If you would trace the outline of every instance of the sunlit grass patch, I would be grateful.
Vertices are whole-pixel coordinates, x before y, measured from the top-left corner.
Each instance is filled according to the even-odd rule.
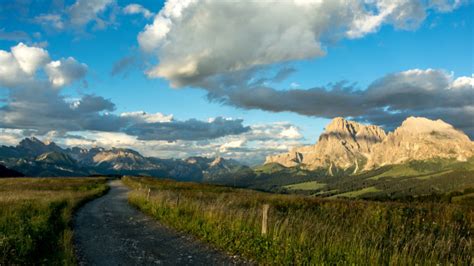
[[[103,178],[10,178],[0,180],[0,265],[21,264],[51,264],[55,265],[62,264],[69,265],[75,263],[74,251],[72,243],[72,233],[70,225],[73,210],[85,201],[103,194],[108,189]]]

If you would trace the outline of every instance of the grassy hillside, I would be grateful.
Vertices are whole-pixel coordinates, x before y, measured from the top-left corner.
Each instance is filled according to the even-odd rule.
[[[307,181],[309,182],[304,182],[291,185],[284,186],[284,188],[291,190],[316,190],[324,188],[326,185],[325,183],[321,183],[316,181]]]
[[[474,218],[474,211],[471,206],[454,204],[426,203],[403,203],[329,199],[291,195],[272,194],[226,187],[143,178],[126,177],[122,180],[135,190],[129,194],[129,202],[159,220],[179,230],[190,233],[231,253],[238,253],[261,264],[318,264],[353,263],[362,265],[373,264],[447,264],[466,265],[474,263],[472,239]],[[262,212],[262,204],[269,204],[268,232],[265,236],[261,234]],[[147,187],[152,189],[148,200],[147,193]]]
[[[471,193],[474,188],[474,157],[465,162],[451,160],[435,159],[427,161],[413,161],[405,164],[384,166],[380,168],[355,175],[342,174],[337,176],[328,176],[326,171],[308,171],[297,168],[286,168],[282,166],[272,164],[259,167],[254,170],[255,175],[244,179],[240,179],[235,183],[243,187],[283,193],[292,193],[330,197],[344,197],[381,200],[395,200],[410,201],[414,200],[451,202],[456,197],[455,202],[472,202],[474,199]]]
[[[101,178],[10,178],[0,180],[0,265],[30,265],[34,264],[45,265],[72,265],[75,261],[72,240],[72,232],[69,225],[73,210],[85,201],[103,194],[106,190],[106,180]]]

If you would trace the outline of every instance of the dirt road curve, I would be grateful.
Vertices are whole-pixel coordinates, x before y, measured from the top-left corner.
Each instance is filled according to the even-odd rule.
[[[154,264],[173,265],[223,265],[242,264],[217,251],[210,248],[206,245],[163,226],[134,208],[127,204],[127,194],[128,188],[123,185],[120,180],[110,182],[111,189],[108,194],[85,205],[78,211],[74,219],[75,243],[80,265],[150,265]]]

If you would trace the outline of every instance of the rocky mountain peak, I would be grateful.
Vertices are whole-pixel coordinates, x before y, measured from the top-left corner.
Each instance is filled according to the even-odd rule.
[[[30,156],[37,156],[44,153],[49,152],[63,152],[63,149],[58,146],[53,142],[51,142],[47,144],[44,143],[40,140],[34,137],[29,137],[31,138],[26,138],[21,141],[20,142],[17,147],[17,149],[24,153],[28,154]]]
[[[451,125],[441,120],[432,120],[421,117],[408,117],[395,131],[391,133],[380,143],[374,146],[365,169],[369,169],[391,164],[398,164],[413,160],[426,160],[434,158],[449,158],[464,161],[473,156],[474,156],[474,144],[465,133],[456,129]]]
[[[354,130],[354,126],[357,126],[357,123],[347,120],[342,117],[337,117],[333,119],[332,119],[330,123],[326,126],[325,131],[326,133],[333,132],[337,133],[338,132],[353,132]]]
[[[43,142],[35,137],[28,137],[30,138],[25,138],[22,140],[20,142],[18,146],[23,147],[40,146],[46,146]]]
[[[352,147],[347,147],[352,150],[354,149],[359,150],[361,152],[370,152],[370,144],[381,142],[386,136],[385,131],[380,127],[372,125],[366,125],[358,123],[353,121],[347,120],[341,117],[336,117],[329,123],[324,132],[319,138],[319,142],[327,141],[331,138],[334,138],[340,141],[342,145],[352,144]]]
[[[287,153],[274,156],[267,157],[266,163],[278,163],[288,167],[292,166],[301,165],[309,169],[326,168],[332,169],[334,167],[346,169],[354,166],[354,171],[360,171],[359,164],[363,163],[373,144],[381,142],[386,135],[383,129],[379,127],[370,125],[365,125],[352,121],[347,120],[341,117],[336,117],[326,127],[324,133],[320,136],[318,141],[315,145],[296,148]]]
[[[394,131],[387,135],[381,127],[370,125],[365,125],[338,117],[330,122],[316,144],[311,146],[298,147],[286,153],[267,157],[266,163],[278,163],[286,167],[301,166],[309,169],[326,168],[330,174],[337,168],[356,172],[389,164],[397,164],[412,160],[424,160],[437,157],[442,158],[452,158],[462,161],[474,156],[474,145],[467,135],[442,120],[432,120],[421,117],[409,117]]]

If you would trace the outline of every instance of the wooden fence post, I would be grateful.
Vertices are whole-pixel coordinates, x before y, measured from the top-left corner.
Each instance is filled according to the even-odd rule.
[[[152,189],[148,188],[147,197],[147,201],[149,201],[150,194],[151,190]]]
[[[262,228],[261,233],[262,235],[266,235],[267,233],[268,222],[268,218],[269,204],[264,204],[263,207],[262,212],[263,210],[262,217]]]

